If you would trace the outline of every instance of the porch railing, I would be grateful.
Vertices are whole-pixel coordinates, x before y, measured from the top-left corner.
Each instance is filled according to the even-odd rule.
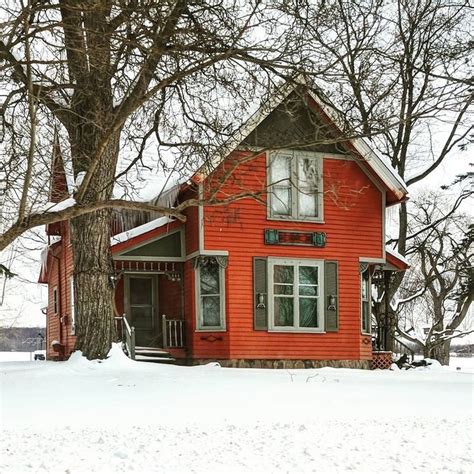
[[[129,323],[125,314],[121,317],[114,318],[121,321],[121,328],[122,336],[121,338],[129,357],[133,360],[135,360],[135,328],[129,325]]]
[[[173,348],[181,348],[185,346],[184,337],[184,320],[171,319],[167,319],[166,315],[162,314],[162,322],[163,344],[164,349]]]

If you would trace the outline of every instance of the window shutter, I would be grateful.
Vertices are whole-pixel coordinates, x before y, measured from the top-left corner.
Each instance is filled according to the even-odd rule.
[[[338,331],[339,322],[338,320],[339,308],[338,285],[338,263],[334,261],[325,261],[325,299],[324,303],[325,313],[325,332],[333,332]]]
[[[268,330],[267,311],[268,304],[267,291],[267,259],[260,257],[254,257],[254,299],[253,303],[254,307],[254,330]]]

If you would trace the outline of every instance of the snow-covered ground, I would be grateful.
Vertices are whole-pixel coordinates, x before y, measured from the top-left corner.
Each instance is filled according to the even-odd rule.
[[[343,369],[295,370],[225,369],[212,364],[199,367],[164,366],[130,361],[115,347],[109,359],[101,363],[87,361],[77,353],[67,362],[6,362],[1,364],[1,447],[0,472],[70,472],[292,472],[472,472],[473,381],[474,369],[471,358],[449,368],[435,367],[406,371],[367,371]]]

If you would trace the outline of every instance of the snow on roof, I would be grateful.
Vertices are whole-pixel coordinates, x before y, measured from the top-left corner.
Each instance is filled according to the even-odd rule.
[[[386,247],[386,253],[387,253],[399,260],[408,266],[410,266],[410,264],[408,260],[402,255],[393,249]]]
[[[112,246],[116,245],[123,242],[127,241],[137,236],[141,235],[145,233],[163,226],[169,223],[174,221],[175,219],[168,216],[163,216],[147,223],[116,235],[112,237],[110,241]]]

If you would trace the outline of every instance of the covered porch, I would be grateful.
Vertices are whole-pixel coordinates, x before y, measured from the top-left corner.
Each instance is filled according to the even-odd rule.
[[[126,321],[121,323],[120,332],[124,333],[128,325],[128,332],[133,332],[135,346],[142,349],[151,348],[166,350],[176,357],[184,357],[185,339],[183,271],[183,264],[178,262],[115,261],[115,269],[119,279],[117,285],[115,300],[117,311]]]
[[[118,243],[112,247],[115,275],[115,310],[118,333],[121,337],[126,351],[131,359],[144,360],[161,359],[158,361],[172,361],[186,358],[184,299],[184,232],[170,223],[166,217],[166,224],[149,229],[145,226],[144,232],[125,236],[121,235],[113,237]]]

